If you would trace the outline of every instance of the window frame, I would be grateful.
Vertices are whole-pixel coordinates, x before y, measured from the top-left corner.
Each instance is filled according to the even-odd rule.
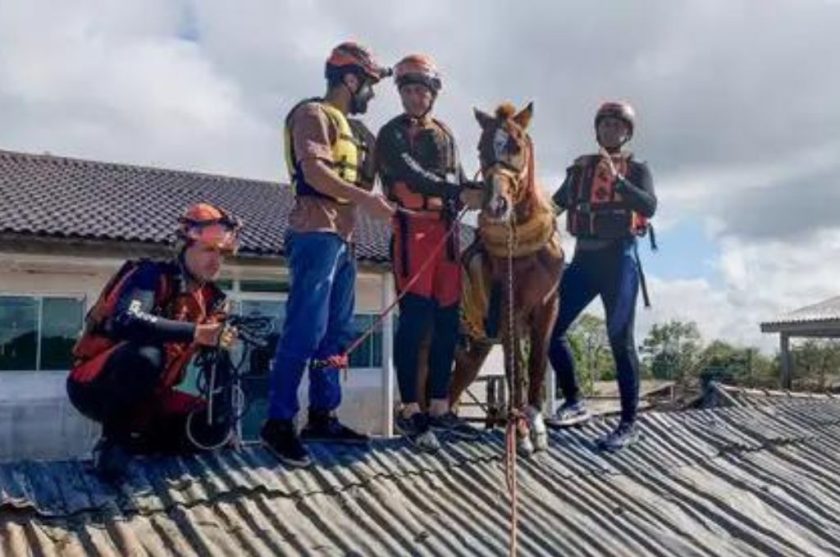
[[[88,309],[87,305],[88,299],[87,293],[79,291],[70,291],[52,292],[14,291],[0,290],[0,299],[5,298],[32,298],[38,301],[36,354],[35,369],[18,369],[0,370],[0,374],[9,373],[31,373],[35,374],[50,373],[67,373],[71,368],[55,370],[57,369],[44,370],[40,369],[42,354],[42,340],[44,299],[73,299],[81,302],[82,306],[81,321],[79,325],[78,334],[81,334],[84,326],[84,319],[87,313]]]

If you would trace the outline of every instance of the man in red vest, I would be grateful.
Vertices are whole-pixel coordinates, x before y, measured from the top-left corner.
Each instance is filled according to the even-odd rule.
[[[394,222],[392,242],[392,261],[397,290],[402,295],[398,327],[395,338],[395,363],[403,408],[396,420],[398,427],[415,446],[424,451],[436,451],[440,446],[436,433],[448,433],[460,438],[475,439],[479,433],[449,409],[448,398],[455,349],[459,333],[459,305],[461,293],[461,273],[456,216],[465,199],[480,203],[480,192],[465,189],[468,184],[461,167],[453,134],[446,125],[432,115],[433,106],[442,85],[438,69],[430,57],[420,54],[405,56],[395,67],[394,76],[405,112],[384,125],[377,137],[377,162],[385,193],[402,208]],[[422,343],[430,333],[432,337],[429,358],[428,414],[421,410],[420,402],[428,393],[418,393],[419,356]],[[438,247],[446,240],[444,250]]]
[[[236,337],[236,331],[225,327],[226,309],[225,296],[214,283],[221,269],[224,255],[235,253],[238,244],[239,222],[222,209],[206,203],[199,203],[189,208],[179,220],[175,256],[171,261],[129,260],[108,283],[87,315],[85,330],[73,350],[75,361],[67,382],[68,395],[73,405],[85,416],[102,424],[102,435],[94,450],[94,466],[103,476],[115,478],[122,474],[130,454],[138,452],[191,450],[196,448],[186,438],[186,419],[189,413],[203,408],[205,401],[174,389],[183,379],[187,365],[201,347],[230,347]]]
[[[634,340],[635,309],[641,276],[636,250],[637,238],[648,231],[648,219],[654,215],[657,203],[650,171],[645,163],[635,160],[632,154],[622,148],[633,136],[636,121],[634,109],[625,102],[606,102],[598,110],[595,117],[596,138],[600,147],[599,154],[580,156],[567,171],[566,179],[553,198],[557,206],[567,212],[567,229],[577,240],[573,260],[564,273],[560,287],[561,307],[552,335],[549,356],[565,401],[548,423],[563,426],[588,420],[589,414],[581,397],[567,335],[568,328],[595,297],[600,296],[605,307],[608,336],[616,366],[622,409],[620,422],[615,430],[599,441],[599,445],[608,450],[619,449],[637,440],[637,433],[634,425],[638,406],[639,363]]]

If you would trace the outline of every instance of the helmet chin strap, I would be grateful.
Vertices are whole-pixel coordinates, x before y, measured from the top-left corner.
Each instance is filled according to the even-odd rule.
[[[362,114],[366,112],[368,103],[372,97],[366,99],[364,105],[360,107],[359,95],[364,89],[366,84],[366,80],[361,80],[355,94],[346,82],[342,81],[342,85],[346,88],[350,96],[349,114]]]
[[[432,99],[427,109],[419,115],[409,114],[408,113],[409,117],[415,120],[420,121],[424,120],[432,111],[437,98],[437,92],[430,88],[429,89],[432,94]]]
[[[185,253],[189,246],[187,246],[178,254],[177,258],[181,271],[184,277],[190,282],[196,284],[200,287],[203,287],[206,281],[196,276],[190,271],[185,259]]]
[[[615,153],[619,153],[622,149],[629,141],[630,137],[625,135],[617,146],[613,147],[609,147],[604,145],[599,137],[596,137],[597,143],[601,147],[611,154]]]

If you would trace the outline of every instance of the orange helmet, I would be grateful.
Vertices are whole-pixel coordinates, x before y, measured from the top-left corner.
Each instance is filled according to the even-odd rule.
[[[420,54],[412,54],[405,57],[397,63],[394,69],[395,79],[398,87],[413,83],[423,84],[435,93],[439,92],[442,86],[440,75],[436,65],[432,58],[426,55]]]
[[[353,70],[361,72],[375,83],[392,73],[391,69],[379,65],[374,58],[372,52],[365,47],[355,42],[344,42],[335,47],[326,61],[325,76],[330,80],[341,76],[344,72]]]
[[[630,137],[633,134],[636,116],[635,111],[629,103],[621,101],[609,101],[603,103],[596,112],[594,123],[596,128],[602,118],[611,117],[624,121],[630,128]]]
[[[183,243],[183,247],[196,243],[211,247],[227,253],[235,253],[238,247],[241,224],[239,220],[218,207],[207,203],[198,203],[188,208],[180,218],[176,235],[179,241]]]

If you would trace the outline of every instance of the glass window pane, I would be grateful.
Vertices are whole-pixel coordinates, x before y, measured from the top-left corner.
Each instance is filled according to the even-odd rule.
[[[224,291],[229,291],[233,290],[233,280],[229,279],[219,279],[214,282],[218,288]]]
[[[247,316],[268,316],[273,318],[274,329],[269,337],[267,346],[263,348],[252,348],[248,358],[243,364],[247,374],[242,381],[242,386],[247,402],[247,413],[243,416],[241,425],[243,438],[248,441],[257,439],[261,425],[267,416],[269,375],[277,344],[282,332],[282,328],[285,317],[285,302],[260,300],[240,300],[240,314]],[[241,351],[237,351],[233,356],[237,363],[242,356]]]
[[[240,280],[240,290],[244,292],[283,293],[289,292],[290,282],[286,279],[280,279],[276,280]]]
[[[23,297],[0,297],[0,370],[36,370],[37,334],[39,302],[37,298]]]
[[[378,329],[364,340],[366,341],[350,355],[350,368],[361,368],[382,367],[382,331]],[[356,335],[360,335],[366,332],[376,321],[376,316],[372,315],[356,315],[353,319],[353,325],[356,330]]]
[[[71,350],[81,330],[83,322],[83,301],[79,299],[67,298],[44,298],[42,308],[41,355],[40,370],[69,370],[72,364]]]

